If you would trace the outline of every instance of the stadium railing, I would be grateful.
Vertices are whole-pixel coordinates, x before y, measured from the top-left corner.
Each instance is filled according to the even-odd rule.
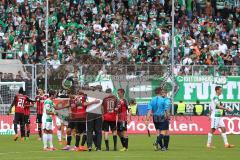
[[[107,88],[112,88],[115,93],[117,88],[124,88],[126,91],[126,98],[128,99],[132,98],[136,99],[137,103],[147,103],[154,94],[154,88],[161,86],[166,88],[170,92],[169,96],[172,96],[172,85],[175,81],[172,76],[171,66],[169,65],[164,66],[160,65],[141,64],[139,65],[114,65],[94,64],[64,65],[54,65],[56,66],[40,64],[32,65],[14,64],[8,65],[0,63],[0,82],[25,82],[27,94],[32,98],[34,98],[36,93],[36,88],[41,88],[45,89],[45,86],[49,89],[54,89],[60,91],[64,89],[73,89],[76,91],[80,88],[91,90],[104,90]],[[174,65],[174,76],[240,76],[240,66],[225,66],[187,65]],[[1,85],[0,96],[1,113],[5,114],[16,92],[18,87],[11,87],[12,84],[8,84],[11,86],[5,86]],[[48,85],[45,85],[46,81]]]

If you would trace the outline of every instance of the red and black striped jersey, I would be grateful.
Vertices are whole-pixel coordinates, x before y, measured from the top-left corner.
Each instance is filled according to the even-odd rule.
[[[104,98],[102,103],[103,109],[103,119],[106,121],[116,121],[117,112],[118,102],[116,96],[112,95],[109,96]]]
[[[28,96],[21,94],[17,94],[14,99],[13,103],[11,104],[15,106],[15,113],[24,113],[24,106],[26,102],[27,101],[31,101],[28,97]]]
[[[32,104],[31,102],[26,101],[24,105],[24,115],[25,115],[29,116],[30,114],[30,108]]]
[[[36,103],[36,110],[37,114],[38,114],[42,115],[43,113],[44,102],[47,98],[47,96],[43,95],[44,96],[38,95],[35,97]]]
[[[118,121],[127,121],[127,116],[128,108],[128,104],[126,99],[119,99],[118,104]]]

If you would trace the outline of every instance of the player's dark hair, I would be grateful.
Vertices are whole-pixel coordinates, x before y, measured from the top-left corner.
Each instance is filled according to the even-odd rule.
[[[125,93],[125,90],[123,88],[121,88],[119,89],[117,90],[123,93]]]
[[[215,91],[217,91],[223,87],[220,86],[216,86],[215,89]]]
[[[112,91],[109,87],[108,90],[107,88],[105,92],[108,93],[112,93]]]
[[[19,91],[17,92],[20,94],[24,94],[24,90],[23,87],[20,87]]]
[[[161,94],[161,92],[162,88],[160,87],[159,87],[155,89],[155,94],[158,94],[156,95]]]
[[[50,97],[56,94],[57,93],[53,90],[49,90],[49,97]]]

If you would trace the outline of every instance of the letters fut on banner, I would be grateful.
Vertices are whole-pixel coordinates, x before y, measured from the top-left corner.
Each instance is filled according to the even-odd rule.
[[[191,134],[195,135],[199,134],[203,134],[203,135],[208,133],[210,128],[210,122],[208,117],[204,116],[195,116],[189,117],[181,116],[177,116],[175,117],[171,117],[170,130],[171,134]],[[134,116],[128,124],[128,133],[133,134],[147,134],[147,130],[144,121],[143,122],[144,117],[138,117]],[[13,120],[13,116],[7,116],[3,115],[5,116],[0,116],[0,135],[13,135],[14,133]],[[236,117],[231,116],[227,117],[223,117],[227,129],[227,133],[230,134],[240,134],[240,117]],[[38,133],[37,125],[35,124],[36,116],[31,116],[31,133]],[[149,129],[151,133],[155,133],[155,129],[153,123],[151,123],[150,122]],[[54,118],[54,131],[56,134],[56,122]],[[218,135],[221,132],[217,132]]]

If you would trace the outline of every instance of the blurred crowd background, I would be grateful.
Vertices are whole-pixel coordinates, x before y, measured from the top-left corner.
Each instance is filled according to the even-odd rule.
[[[188,74],[192,71],[191,67],[182,67],[182,65],[203,65],[206,69],[200,74],[211,74],[208,66],[215,65],[224,71],[223,75],[239,75],[240,71],[239,67],[240,63],[240,0],[175,0],[175,16],[174,20],[175,24],[175,33],[174,42],[171,41],[171,16],[172,0],[49,0],[49,17],[47,21],[46,16],[46,0],[0,0],[0,59],[19,59],[24,64],[43,64],[47,63],[52,65],[53,69],[57,69],[62,64],[93,64],[116,65],[120,64],[127,65],[141,64],[162,65],[169,65],[171,62],[171,47],[174,47],[174,55],[175,65],[181,65],[180,67],[176,67],[176,72],[183,75]],[[46,38],[46,24],[49,24],[48,38]],[[48,44],[48,51],[46,54],[46,44]],[[226,69],[226,66],[231,66],[231,69]],[[0,75],[4,76],[5,72]]]

